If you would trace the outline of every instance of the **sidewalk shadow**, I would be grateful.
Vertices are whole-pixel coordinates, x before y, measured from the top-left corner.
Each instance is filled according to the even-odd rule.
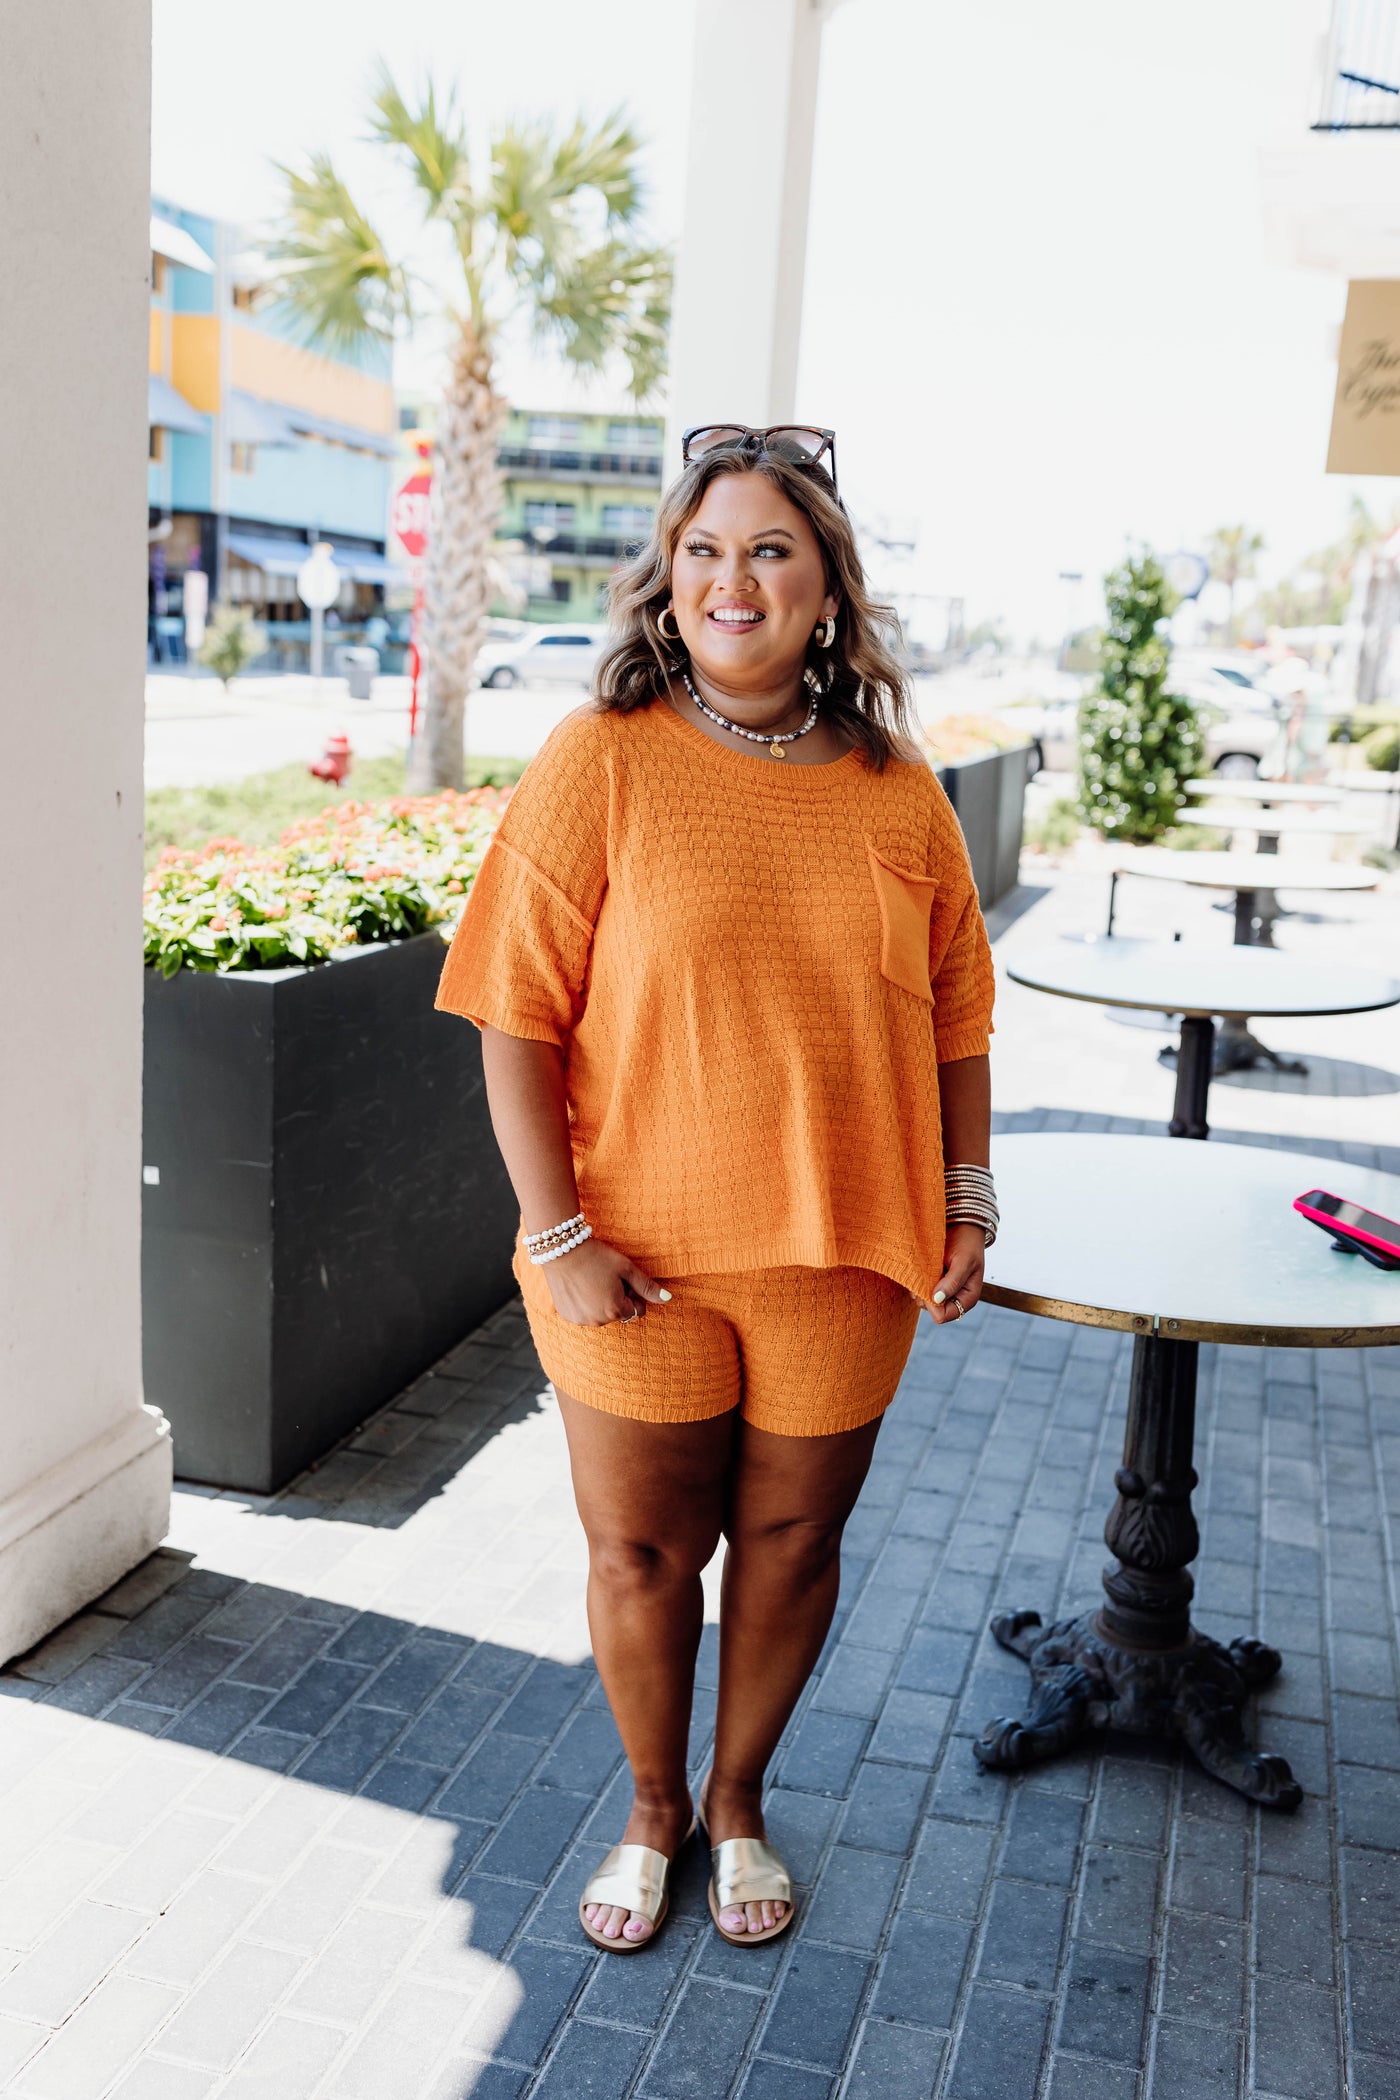
[[[1250,1070],[1239,1070],[1217,1074],[1212,1084],[1263,1092],[1332,1097],[1354,1097],[1384,1095],[1400,1091],[1400,1073],[1369,1064],[1303,1053],[1303,1060],[1308,1068],[1306,1073],[1280,1071],[1266,1065]],[[1291,1058],[1292,1052],[1281,1053]]]

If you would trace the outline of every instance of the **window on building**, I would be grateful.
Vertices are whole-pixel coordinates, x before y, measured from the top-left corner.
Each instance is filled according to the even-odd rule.
[[[153,463],[162,463],[166,457],[165,432],[160,426],[151,425],[149,429],[148,458]]]
[[[571,599],[571,584],[568,576],[556,575],[551,578],[548,589],[543,591],[532,589],[529,594],[531,601],[548,604],[568,604]]]
[[[524,503],[524,524],[526,531],[558,531],[570,529],[574,523],[575,507],[572,503],[537,500]]]
[[[230,449],[230,461],[231,471],[243,474],[253,474],[256,466],[256,447],[252,442],[232,441]]]
[[[616,420],[608,423],[607,444],[609,450],[635,453],[659,449],[661,441],[661,429],[650,422]]]
[[[402,431],[414,430],[420,427],[420,412],[417,406],[405,404],[400,404],[398,411],[398,428]]]
[[[579,419],[560,416],[532,416],[527,419],[526,440],[529,445],[544,447],[569,447],[579,443],[581,428]]]
[[[262,286],[246,284],[233,286],[232,303],[235,310],[250,315],[258,311],[264,302]]]
[[[155,296],[162,297],[166,291],[168,267],[166,259],[161,255],[152,253],[152,290]]]
[[[626,538],[644,538],[650,534],[655,517],[654,508],[644,505],[612,504],[602,506],[600,517],[601,531],[606,534]]]

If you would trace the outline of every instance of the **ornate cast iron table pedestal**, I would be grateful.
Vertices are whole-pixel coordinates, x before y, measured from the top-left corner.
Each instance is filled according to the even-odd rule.
[[[1244,1146],[1093,1134],[1043,1133],[1001,1136],[991,1150],[1004,1224],[987,1260],[987,1300],[1056,1319],[1134,1333],[1134,1355],[1124,1451],[1104,1535],[1113,1556],[1098,1609],[1044,1627],[1036,1611],[1014,1611],[993,1620],[994,1637],[1031,1666],[1030,1700],[1023,1717],[995,1719],[973,1748],[987,1769],[1016,1769],[1050,1758],[1096,1728],[1180,1738],[1213,1776],[1269,1807],[1296,1809],[1302,1793],[1284,1759],[1251,1748],[1244,1731],[1245,1701],[1281,1670],[1280,1653],[1252,1638],[1221,1645],[1191,1625],[1192,1563],[1200,1547],[1192,1503],[1198,1344],[1344,1348],[1400,1342],[1400,1277],[1330,1253],[1325,1237],[1291,1209],[1294,1195],[1321,1184],[1387,1216],[1400,1216],[1400,1177],[1294,1153]],[[1194,1064],[1197,1082],[1210,1070],[1207,1037]],[[1087,978],[1067,995],[1090,997],[1101,987]]]
[[[988,1769],[1014,1769],[1051,1757],[1094,1729],[1109,1726],[1137,1733],[1180,1736],[1208,1772],[1255,1800],[1280,1809],[1296,1809],[1303,1794],[1284,1758],[1251,1750],[1244,1734],[1243,1706],[1251,1691],[1273,1679],[1282,1666],[1279,1652],[1256,1640],[1235,1640],[1227,1648],[1192,1627],[1190,1613],[1194,1584],[1188,1569],[1200,1546],[1191,1500],[1198,1343],[1140,1334],[1136,1337],[1123,1461],[1115,1477],[1118,1494],[1105,1526],[1105,1540],[1117,1559],[1104,1573],[1105,1603],[1096,1611],[1045,1626],[1034,1610],[1004,1614],[991,1624],[995,1639],[1030,1663],[1031,1701],[1023,1718],[994,1720],[974,1747],[977,1760]]]

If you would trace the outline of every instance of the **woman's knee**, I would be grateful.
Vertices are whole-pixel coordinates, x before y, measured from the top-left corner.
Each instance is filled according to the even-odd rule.
[[[626,1534],[589,1535],[589,1564],[593,1579],[618,1596],[645,1596],[698,1577],[711,1558],[718,1538],[717,1529],[714,1537],[650,1538]]]
[[[744,1526],[738,1535],[731,1534],[730,1547],[763,1558],[795,1584],[817,1581],[839,1562],[844,1521],[796,1515]]]

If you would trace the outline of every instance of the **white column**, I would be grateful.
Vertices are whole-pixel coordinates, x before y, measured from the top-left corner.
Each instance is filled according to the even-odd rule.
[[[2,817],[6,867],[5,980],[0,1006],[0,1660],[24,1650],[118,1579],[158,1544],[167,1528],[171,1463],[166,1424],[141,1401],[139,1295],[141,1048],[140,886],[145,611],[150,43],[150,0],[0,0],[0,198],[5,228],[5,292],[0,308],[0,570],[5,582]]]
[[[702,420],[731,420],[762,426],[793,417],[807,239],[809,197],[822,24],[839,0],[696,0],[687,178],[671,344],[671,458],[679,459],[679,431]]]

